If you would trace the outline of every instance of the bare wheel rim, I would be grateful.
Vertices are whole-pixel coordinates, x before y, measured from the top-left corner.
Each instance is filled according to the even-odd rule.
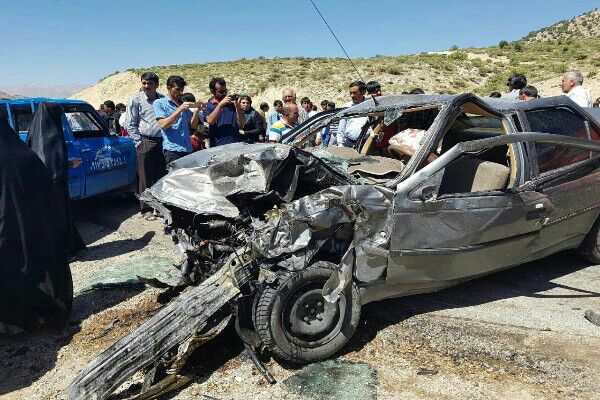
[[[289,340],[299,346],[307,348],[314,348],[322,346],[334,339],[341,330],[346,312],[346,298],[343,292],[336,304],[327,303],[322,296],[322,290],[325,280],[312,280],[297,288],[284,299],[281,318],[284,333]]]

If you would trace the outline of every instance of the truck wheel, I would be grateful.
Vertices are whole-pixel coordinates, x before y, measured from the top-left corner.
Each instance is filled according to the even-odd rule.
[[[586,260],[594,264],[600,264],[600,217],[598,217],[594,224],[586,236],[579,248],[579,252],[582,257]]]
[[[338,301],[334,304],[327,303],[322,296],[322,289],[325,283],[338,267],[328,262],[318,262],[303,270],[294,272],[286,271],[280,272],[276,285],[264,287],[255,305],[254,316],[255,327],[262,341],[276,356],[293,363],[302,364],[324,359],[332,355],[344,347],[354,333],[360,318],[360,301],[358,289],[353,281],[341,294]]]

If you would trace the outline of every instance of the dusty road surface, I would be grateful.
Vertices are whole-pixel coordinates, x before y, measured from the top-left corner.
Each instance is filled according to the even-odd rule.
[[[600,311],[600,267],[582,263],[571,253],[562,253],[537,262],[526,264],[437,293],[383,301],[364,306],[360,326],[352,341],[336,359],[302,368],[282,365],[271,359],[265,363],[279,383],[271,386],[257,373],[232,329],[228,328],[213,342],[200,349],[193,357],[202,372],[194,382],[171,397],[177,399],[433,399],[600,399],[600,328],[583,317],[586,310]],[[136,203],[117,195],[109,195],[75,204],[77,222],[89,249],[71,264],[76,294],[70,327],[61,334],[25,335],[0,339],[0,399],[51,399],[63,390],[91,359],[153,315],[162,306],[157,300],[160,290],[145,288],[135,281],[135,275],[153,275],[178,260],[169,240],[162,232],[162,222],[141,220],[136,212]]]

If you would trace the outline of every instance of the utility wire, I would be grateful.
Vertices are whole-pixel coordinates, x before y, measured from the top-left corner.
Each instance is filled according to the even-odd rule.
[[[350,57],[343,46],[326,20],[322,14],[313,0],[310,0],[310,1],[317,12],[333,36],[351,64],[357,73],[360,79],[364,82],[364,80]]]
[[[362,76],[345,49],[326,20],[313,0],[309,0],[329,30],[332,35],[335,39],[345,55],[358,75],[361,81],[365,81]],[[379,105],[376,99],[372,94],[371,97],[376,105]]]

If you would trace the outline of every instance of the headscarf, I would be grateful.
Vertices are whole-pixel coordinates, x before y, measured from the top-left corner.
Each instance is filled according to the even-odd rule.
[[[67,259],[67,228],[65,211],[57,197],[49,172],[37,155],[28,148],[10,126],[5,118],[0,118],[0,322],[25,329],[34,328],[40,325],[60,327],[66,323],[72,304],[72,281]]]
[[[28,142],[31,148],[38,156],[46,166],[54,182],[68,182],[68,156],[67,145],[64,136],[62,117],[64,113],[62,108],[59,104],[52,102],[40,102],[37,106],[29,129]]]

